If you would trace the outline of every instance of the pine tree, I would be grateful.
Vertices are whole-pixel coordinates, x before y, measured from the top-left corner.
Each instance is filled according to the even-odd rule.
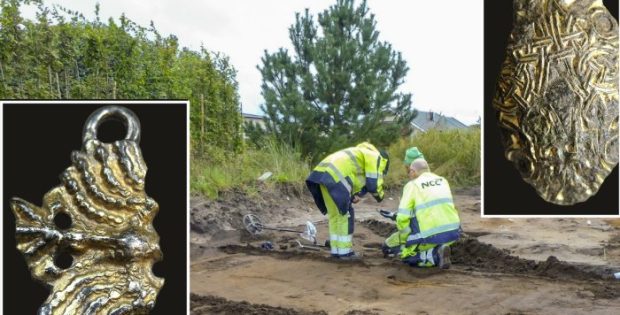
[[[277,138],[301,149],[303,154],[316,158],[337,149],[365,140],[373,141],[379,145],[388,144],[400,135],[400,131],[408,126],[417,113],[411,107],[411,94],[399,92],[398,89],[407,74],[408,68],[400,53],[392,49],[391,44],[380,41],[374,16],[370,13],[365,0],[357,7],[354,0],[337,0],[337,3],[318,15],[318,24],[307,9],[304,14],[297,13],[295,22],[289,29],[289,37],[294,48],[292,55],[284,48],[272,53],[266,51],[258,68],[262,75],[262,92],[265,102],[261,107],[267,116],[266,129]]]

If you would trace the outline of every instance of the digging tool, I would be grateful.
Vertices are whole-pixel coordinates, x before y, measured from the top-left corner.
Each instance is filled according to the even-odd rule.
[[[328,249],[330,248],[330,244],[329,240],[327,240],[323,243],[325,244],[318,244],[316,241],[311,244],[306,244],[304,245],[301,241],[297,240],[296,241],[300,248],[309,247],[314,248],[318,249],[316,250],[324,248]]]
[[[384,217],[393,221],[397,220],[396,219],[396,213],[392,212],[391,212],[387,210],[380,209],[379,211],[378,209],[379,214]]]
[[[299,240],[295,240],[299,248],[304,249],[318,251],[320,251],[323,246],[323,248],[326,246],[316,245],[303,245]]]
[[[313,223],[309,221],[306,222],[306,227],[304,231],[294,230],[295,229],[282,228],[265,226],[261,221],[259,217],[253,214],[246,214],[243,218],[243,222],[246,229],[250,234],[255,235],[260,234],[264,230],[271,230],[276,231],[298,233],[301,237],[314,243],[316,243],[316,236],[317,230]]]

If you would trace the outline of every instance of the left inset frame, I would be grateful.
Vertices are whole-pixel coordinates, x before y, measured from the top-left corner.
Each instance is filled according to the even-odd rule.
[[[105,101],[101,100],[67,101],[34,101],[2,101],[2,125],[3,187],[2,191],[3,225],[3,312],[9,314],[35,314],[51,292],[45,285],[33,279],[23,256],[16,248],[15,217],[10,208],[11,197],[19,197],[37,206],[41,206],[44,194],[63,183],[58,177],[72,164],[71,153],[83,149],[83,128],[89,116],[99,108],[112,105],[124,107],[134,112],[140,121],[140,149],[147,169],[144,192],[159,204],[159,211],[152,221],[159,238],[159,244],[164,258],[153,266],[153,273],[165,280],[150,314],[183,314],[187,311],[188,291],[187,216],[188,194],[188,120],[189,102],[176,100],[164,101]],[[105,143],[124,138],[126,129],[121,122],[112,120],[101,123],[96,136]]]

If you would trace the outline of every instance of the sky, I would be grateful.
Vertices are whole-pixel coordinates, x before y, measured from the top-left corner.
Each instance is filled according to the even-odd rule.
[[[412,106],[418,110],[435,112],[454,117],[467,124],[474,124],[482,114],[483,92],[483,0],[466,1],[458,0],[437,1],[415,0],[368,0],[369,9],[375,16],[380,34],[379,40],[390,42],[394,49],[401,52],[410,69],[400,90],[412,94]],[[261,114],[260,106],[263,102],[260,85],[262,81],[257,67],[265,50],[273,52],[282,47],[292,49],[288,35],[288,27],[294,23],[295,12],[303,12],[307,7],[314,16],[334,4],[335,0],[166,0],[108,0],[104,1],[84,0],[44,0],[45,5],[58,4],[70,9],[80,11],[88,18],[94,17],[95,3],[100,2],[100,15],[105,22],[110,17],[117,19],[123,13],[132,20],[146,27],[152,20],[161,35],[175,34],[178,38],[181,46],[197,49],[203,44],[208,50],[221,52],[227,55],[238,72],[239,92],[244,113]],[[21,9],[25,17],[34,17],[35,8],[25,7]]]

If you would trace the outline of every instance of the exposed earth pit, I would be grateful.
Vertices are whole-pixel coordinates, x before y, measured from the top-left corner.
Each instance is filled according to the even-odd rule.
[[[192,314],[402,314],[406,313],[423,314],[522,314],[609,314],[611,310],[620,308],[620,281],[613,279],[613,272],[618,271],[620,230],[618,221],[590,220],[535,220],[481,219],[479,215],[479,195],[476,189],[455,192],[455,199],[462,218],[465,233],[462,240],[453,246],[452,268],[448,270],[410,268],[396,260],[384,259],[379,248],[385,237],[394,230],[392,223],[378,216],[376,209],[396,209],[398,197],[388,198],[380,205],[368,198],[356,207],[356,223],[353,248],[364,256],[360,262],[342,262],[331,259],[327,250],[300,249],[296,240],[308,244],[294,233],[274,232],[253,236],[242,229],[241,218],[245,213],[255,213],[266,224],[283,227],[301,228],[305,221],[313,221],[317,227],[319,243],[327,238],[327,224],[308,196],[303,195],[267,193],[249,196],[236,192],[215,201],[192,200],[192,259],[191,272]],[[590,242],[572,244],[563,230],[571,229]],[[261,245],[269,240],[274,250],[262,249]],[[451,303],[436,303],[439,297],[446,297]],[[588,256],[591,263],[583,263]]]

